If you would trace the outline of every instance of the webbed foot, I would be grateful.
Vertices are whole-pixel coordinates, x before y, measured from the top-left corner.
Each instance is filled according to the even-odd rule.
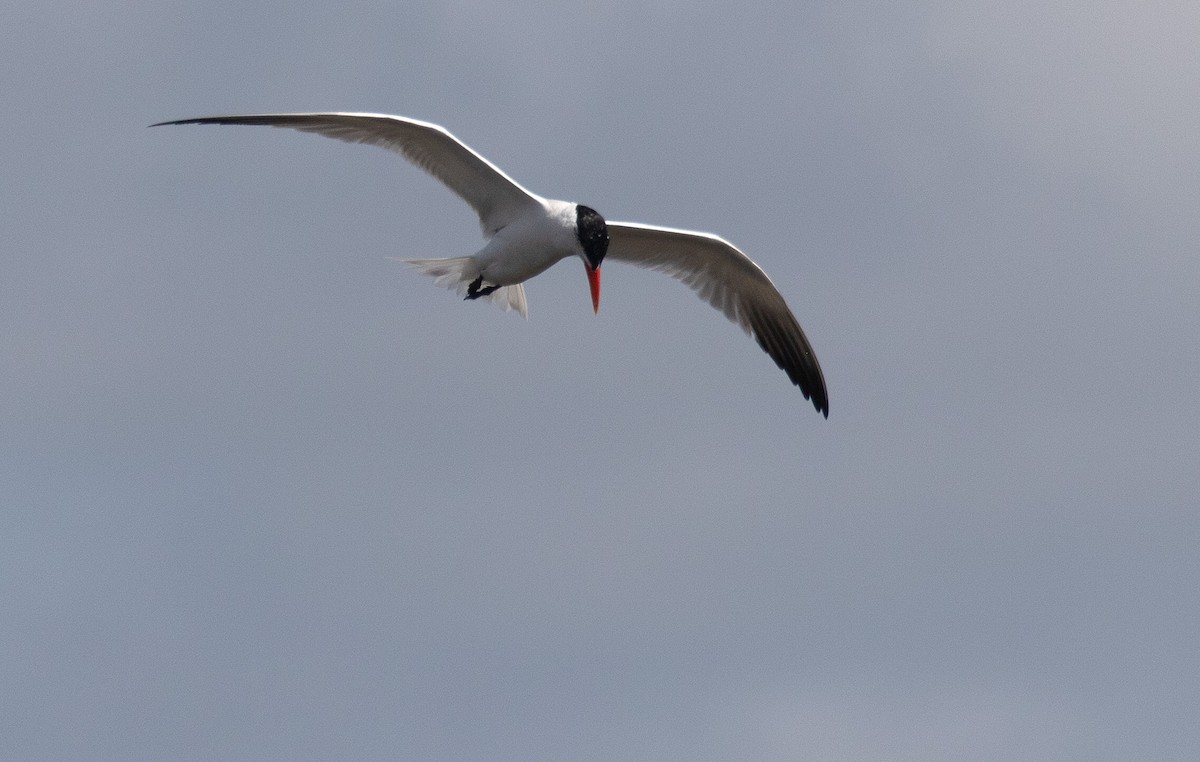
[[[493,285],[483,286],[483,277],[481,275],[473,281],[468,286],[467,294],[463,300],[471,300],[480,298],[480,297],[489,295],[501,287],[497,285]]]

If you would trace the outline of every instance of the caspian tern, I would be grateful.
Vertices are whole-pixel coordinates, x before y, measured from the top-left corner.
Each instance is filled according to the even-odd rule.
[[[163,122],[153,125],[214,124],[269,125],[318,134],[348,142],[374,145],[396,152],[443,182],[477,212],[487,244],[471,257],[402,260],[468,299],[485,298],[527,317],[527,304],[522,284],[564,258],[578,256],[583,262],[590,286],[594,311],[598,312],[601,263],[608,258],[663,272],[685,283],[754,338],[821,414],[828,418],[828,399],[822,371],[806,336],[773,283],[757,264],[726,240],[712,234],[625,222],[609,222],[588,206],[543,198],[529,191],[439,125],[401,117],[367,113],[300,113],[216,116]]]

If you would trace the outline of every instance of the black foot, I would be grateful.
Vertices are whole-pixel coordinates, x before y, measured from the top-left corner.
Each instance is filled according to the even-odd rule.
[[[480,297],[489,295],[501,287],[497,285],[482,286],[483,282],[482,274],[469,284],[467,294],[464,300],[471,300],[480,298]]]

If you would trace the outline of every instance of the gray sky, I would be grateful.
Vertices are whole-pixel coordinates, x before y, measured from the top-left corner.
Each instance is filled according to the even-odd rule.
[[[538,3],[49,3],[9,7],[0,55],[0,206],[3,210],[0,355],[0,750],[6,758],[650,760],[797,759],[1193,759],[1200,755],[1200,452],[1200,142],[1200,9],[1193,3],[625,3],[548,8]],[[617,264],[606,267],[603,308],[593,317],[581,266],[565,262],[529,284],[530,321],[457,299],[388,258],[466,255],[481,243],[472,211],[432,179],[386,152],[278,130],[232,127],[145,128],[151,121],[267,110],[375,110],[440,122],[535,192],[590,204],[609,217],[719,232],[766,268],[807,330],[826,373],[832,411],[825,422],[750,339],[674,281]]]

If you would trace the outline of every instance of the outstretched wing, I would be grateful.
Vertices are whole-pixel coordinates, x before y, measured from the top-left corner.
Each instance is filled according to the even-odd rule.
[[[438,179],[470,205],[479,215],[481,227],[486,235],[492,235],[541,199],[518,184],[490,162],[438,125],[397,116],[363,113],[298,113],[216,116],[164,122],[150,126],[193,124],[223,124],[264,125],[294,129],[318,134],[348,142],[374,145],[396,152]]]
[[[828,418],[828,397],[821,368],[807,338],[779,292],[761,268],[742,252],[725,240],[710,234],[631,223],[608,222],[609,239],[608,258],[663,272],[687,284],[702,298],[751,335],[821,414]]]

